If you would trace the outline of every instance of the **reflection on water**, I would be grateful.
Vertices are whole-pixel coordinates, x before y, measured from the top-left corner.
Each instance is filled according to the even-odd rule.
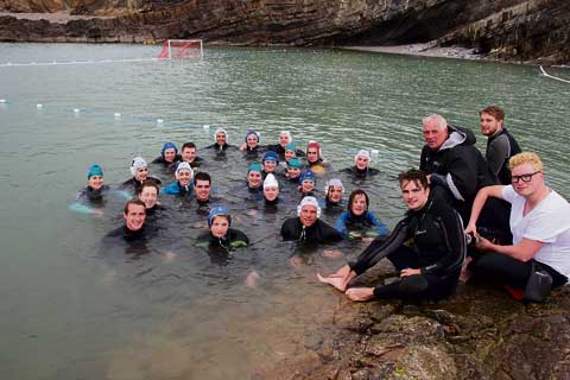
[[[268,212],[242,189],[247,162],[236,152],[216,161],[204,151],[205,169],[212,174],[215,198],[232,208],[235,227],[243,230],[254,244],[235,252],[220,265],[195,245],[195,238],[206,229],[205,217],[197,212],[195,204],[161,196],[165,211],[156,236],[147,243],[147,255],[126,255],[122,247],[101,245],[101,237],[121,223],[122,197],[110,197],[101,216],[73,215],[67,208],[77,190],[84,185],[84,173],[90,162],[102,163],[107,184],[115,185],[130,177],[128,166],[133,156],[141,155],[151,162],[165,141],[193,141],[200,147],[211,144],[215,126],[225,125],[234,144],[241,144],[249,127],[260,131],[262,144],[275,143],[280,129],[290,130],[302,146],[310,139],[322,141],[324,154],[338,170],[351,165],[358,148],[379,150],[373,165],[383,173],[362,184],[342,176],[348,191],[361,186],[371,194],[372,208],[392,228],[403,211],[395,180],[399,171],[417,165],[421,145],[420,118],[431,112],[441,112],[455,124],[478,129],[478,109],[495,102],[507,109],[507,125],[523,147],[543,154],[550,183],[559,193],[568,196],[568,150],[566,142],[570,87],[540,78],[531,67],[329,51],[293,50],[208,49],[204,61],[0,69],[0,97],[8,102],[0,105],[0,186],[4,201],[0,202],[0,235],[3,242],[0,319],[4,339],[0,345],[1,378],[111,378],[115,379],[242,378],[267,370],[280,360],[304,354],[320,328],[330,324],[344,298],[314,280],[316,270],[331,271],[344,261],[324,258],[317,252],[304,252],[278,240],[279,225],[294,214],[299,196],[285,184],[277,212]],[[73,58],[128,58],[154,55],[151,47],[140,46],[0,44],[0,57],[15,61]],[[343,243],[338,247],[348,255],[357,255],[363,243]],[[256,288],[245,286],[244,280],[253,269],[260,275]],[[295,270],[289,263],[290,255],[300,253],[305,263]],[[317,189],[322,189],[328,176],[318,179]],[[169,175],[151,167],[167,183]],[[335,217],[325,213],[324,219],[333,224]]]

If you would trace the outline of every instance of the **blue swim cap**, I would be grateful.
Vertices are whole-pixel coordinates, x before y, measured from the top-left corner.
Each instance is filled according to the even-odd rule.
[[[307,170],[302,173],[301,174],[299,178],[299,183],[303,184],[303,181],[308,180],[309,180],[316,184],[316,178],[314,174],[311,170]]]
[[[89,168],[87,173],[87,177],[88,179],[93,176],[103,176],[103,171],[101,166],[97,164],[92,164]]]
[[[292,143],[287,144],[285,150],[287,151],[291,151],[296,152],[297,148],[297,147],[296,143],[292,142]]]
[[[252,171],[261,173],[262,171],[262,167],[260,163],[254,162],[249,165],[247,172],[248,174]]]
[[[165,151],[168,149],[174,149],[176,154],[178,153],[178,150],[175,144],[171,142],[168,142],[164,144],[161,150],[161,156],[164,157]]]
[[[297,158],[293,158],[289,160],[287,164],[289,168],[296,168],[301,169],[303,166],[302,162]]]
[[[216,216],[227,216],[228,218],[229,224],[231,224],[231,216],[228,208],[227,208],[223,206],[218,206],[211,209],[208,215],[208,226],[211,227],[213,220]]]
[[[279,159],[278,154],[272,151],[269,151],[265,153],[262,158],[262,162],[267,161],[274,161],[278,164],[279,163]]]

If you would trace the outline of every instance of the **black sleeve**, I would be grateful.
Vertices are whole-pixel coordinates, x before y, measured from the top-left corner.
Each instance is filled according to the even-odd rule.
[[[343,236],[337,230],[326,223],[321,221],[319,221],[320,225],[320,231],[322,243],[337,242],[343,240]]]
[[[409,224],[406,218],[398,223],[391,234],[386,239],[378,237],[370,243],[370,244],[359,256],[356,263],[349,263],[350,268],[359,275],[378,263],[383,258],[397,249],[405,242],[408,234],[408,228]]]
[[[445,244],[446,251],[440,260],[433,264],[420,269],[423,274],[430,274],[443,275],[453,273],[460,270],[466,253],[466,242],[460,217],[454,210],[449,207],[445,207],[440,211],[440,215],[437,219],[438,223],[441,223],[442,239]]]
[[[298,240],[299,236],[297,232],[296,223],[297,218],[291,218],[286,220],[283,224],[281,228],[281,235],[284,241],[289,241]]]
[[[489,167],[493,174],[497,176],[503,165],[505,161],[509,156],[510,150],[510,145],[508,137],[506,135],[497,136],[487,147],[486,154],[486,160]]]
[[[448,172],[450,175],[453,183],[447,185],[456,198],[459,199],[455,193],[456,189],[459,193],[464,201],[474,198],[478,189],[478,165],[480,152],[473,146],[467,147],[458,147],[454,149],[454,151],[449,153]]]

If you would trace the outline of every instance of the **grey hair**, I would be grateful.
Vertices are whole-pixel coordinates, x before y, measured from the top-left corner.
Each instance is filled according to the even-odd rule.
[[[439,129],[446,129],[448,125],[446,119],[442,116],[438,114],[435,113],[430,115],[423,118],[422,121],[422,125],[425,125],[429,123],[434,122]]]

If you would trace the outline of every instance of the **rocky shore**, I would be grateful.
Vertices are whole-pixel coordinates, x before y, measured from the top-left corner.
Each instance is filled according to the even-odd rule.
[[[390,0],[374,2],[359,0],[348,2],[340,0],[290,0],[268,1],[218,0],[142,0],[125,2],[121,0],[77,0],[66,2],[59,0],[0,0],[0,42],[87,42],[104,43],[113,42],[158,43],[167,38],[201,38],[208,44],[251,46],[285,45],[290,46],[357,46],[367,48],[393,50],[395,46],[431,46],[424,50],[412,48],[400,50],[419,55],[478,56],[488,59],[513,62],[538,62],[548,64],[568,64],[570,60],[570,2],[558,0]]]
[[[566,288],[556,292],[546,304],[524,304],[510,300],[504,292],[464,286],[449,301],[419,306],[374,302],[363,304],[354,304],[346,300],[339,294],[339,304],[333,315],[321,317],[332,319],[332,328],[307,332],[304,351],[273,368],[259,372],[256,376],[261,379],[414,379],[570,379],[570,290]]]

